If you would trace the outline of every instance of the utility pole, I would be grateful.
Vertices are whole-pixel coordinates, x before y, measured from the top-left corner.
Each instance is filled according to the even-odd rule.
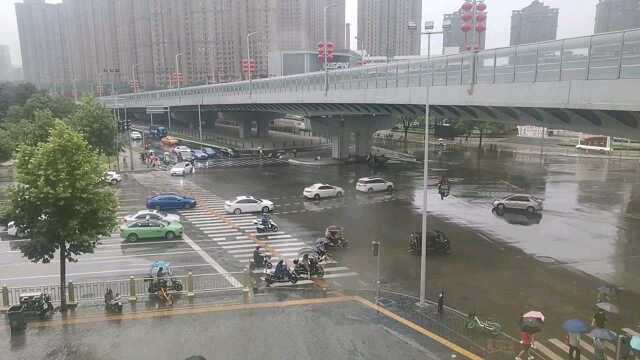
[[[421,244],[421,256],[420,279],[420,289],[419,306],[426,306],[426,294],[427,290],[426,286],[427,254],[426,250],[428,231],[427,211],[428,205],[428,170],[429,148],[429,124],[430,102],[430,91],[431,87],[427,86],[425,114],[425,127],[424,156],[423,175],[424,179],[423,184],[422,235]]]

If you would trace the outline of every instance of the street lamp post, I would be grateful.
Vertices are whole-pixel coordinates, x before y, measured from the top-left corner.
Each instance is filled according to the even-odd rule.
[[[175,57],[176,72],[176,76],[177,88],[179,92],[181,88],[180,73],[180,66],[179,68],[180,63],[179,60],[182,55],[183,57],[183,53],[177,53]]]
[[[246,38],[247,46],[247,65],[249,81],[249,95],[251,98],[252,94],[252,71],[250,49],[251,51],[250,42],[250,38],[256,34],[258,33],[256,32],[252,32],[247,34]],[[256,63],[256,70],[257,68],[257,61]]]
[[[329,85],[328,76],[328,52],[327,29],[327,10],[332,7],[337,5],[333,3],[328,5],[323,8],[323,43],[324,41],[323,61],[325,69],[325,96],[328,92]]]

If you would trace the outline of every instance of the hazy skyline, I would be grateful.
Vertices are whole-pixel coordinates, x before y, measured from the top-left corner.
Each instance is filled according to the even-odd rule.
[[[595,7],[598,0],[545,0],[545,5],[560,9],[558,33],[558,38],[574,37],[593,34],[595,15]],[[530,4],[533,0],[487,0],[488,12],[487,48],[508,46],[510,33],[510,20],[512,10],[520,9]],[[13,0],[0,0],[0,40],[0,44],[10,45],[13,64],[17,65],[21,63],[19,51],[19,42],[14,3],[23,1]],[[440,29],[443,15],[457,10],[463,2],[462,0],[423,0],[422,20],[433,20],[436,25],[436,29]],[[357,0],[346,0],[346,22],[351,23],[351,48],[356,48],[355,36],[357,35]],[[437,53],[441,48],[441,36],[435,36],[432,40],[432,52]],[[422,54],[426,53],[426,39],[422,40]],[[47,0],[48,3],[58,3],[62,0]]]

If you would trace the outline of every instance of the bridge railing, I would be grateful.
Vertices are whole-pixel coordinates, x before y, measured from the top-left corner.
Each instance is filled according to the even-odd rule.
[[[469,84],[473,81],[480,84],[563,81],[574,80],[640,79],[640,29],[630,30],[509,47],[485,50],[478,52],[435,57],[428,59],[410,60],[371,65],[329,72],[329,91],[349,89],[372,89],[460,85]],[[119,101],[143,104],[150,101],[158,101],[192,96],[220,97],[291,93],[320,92],[325,90],[324,72],[316,72],[296,75],[254,80],[251,85],[246,81],[184,88],[180,90],[164,90],[134,94],[118,95]],[[108,104],[114,104],[113,98],[106,97],[102,100]]]

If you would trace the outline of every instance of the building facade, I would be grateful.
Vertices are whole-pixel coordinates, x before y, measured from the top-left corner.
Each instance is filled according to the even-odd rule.
[[[420,30],[422,7],[422,0],[358,0],[358,49],[364,51],[373,56],[385,56],[390,57],[397,56],[420,55]],[[418,30],[412,30],[408,28],[409,23],[418,24]]]
[[[130,80],[137,80],[141,89],[153,89],[177,86],[175,74],[178,68],[181,75],[181,85],[193,85],[241,80],[247,78],[242,69],[242,60],[248,56],[258,62],[254,78],[269,76],[269,59],[271,51],[314,51],[324,35],[324,6],[335,4],[327,10],[327,37],[341,50],[345,45],[345,1],[317,0],[312,1],[300,0],[64,0],[59,4],[45,4],[45,0],[23,0],[16,8],[26,80],[42,87],[51,87],[53,83],[70,93],[75,85],[81,90],[96,90],[101,83],[104,94],[109,94],[112,85],[118,92],[131,91]]]
[[[640,0],[600,0],[596,7],[595,29],[594,30],[595,33],[600,33],[623,30],[636,28],[640,28]]]
[[[16,3],[16,12],[25,80],[43,88],[62,83],[68,79],[67,65],[68,63],[63,50],[63,44],[61,14],[62,4],[46,4],[44,0],[24,0],[24,3]]]
[[[515,10],[512,12],[511,23],[510,44],[511,46],[523,44],[527,44],[557,39],[557,34],[559,10],[545,5],[538,0],[534,0],[530,5],[520,10]]]
[[[443,43],[445,54],[453,54],[463,52],[469,47],[473,47],[474,42],[480,50],[485,49],[486,39],[486,31],[480,34],[473,32],[464,33],[461,29],[463,23],[462,18],[462,11],[460,8],[458,11],[448,14],[444,14],[443,23]],[[475,37],[479,35],[479,39]]]

